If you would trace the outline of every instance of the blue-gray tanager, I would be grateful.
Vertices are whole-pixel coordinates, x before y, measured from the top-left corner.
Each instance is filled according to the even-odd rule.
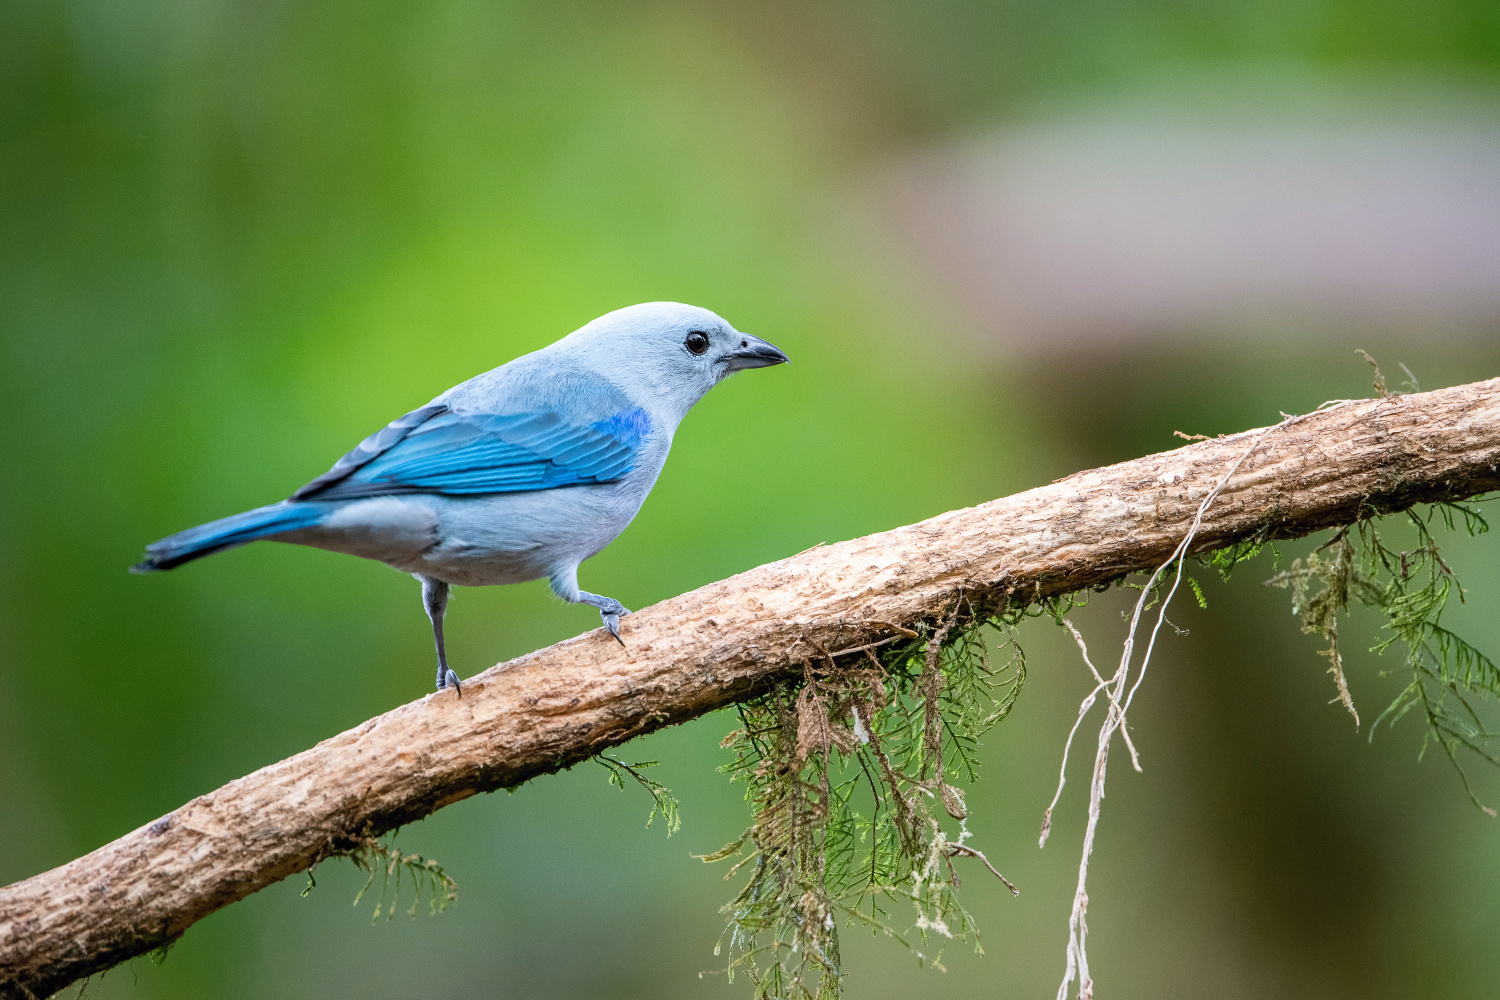
[[[630,613],[619,601],[579,590],[576,568],[615,539],[634,518],[664,465],[677,425],[711,388],[736,371],[784,363],[788,358],[772,344],[740,332],[709,310],[676,303],[648,303],[612,311],[549,346],[462,383],[375,433],[286,500],[177,533],[148,546],[136,572],[170,569],[202,556],[261,539],[303,544],[379,560],[418,578],[438,653],[437,688],[461,688],[444,651],[443,626],[450,586],[508,584],[546,578],[559,598],[595,607],[617,641],[619,617]]]

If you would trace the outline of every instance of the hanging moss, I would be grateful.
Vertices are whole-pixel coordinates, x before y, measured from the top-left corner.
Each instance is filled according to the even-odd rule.
[[[922,961],[940,967],[943,951],[955,939],[979,947],[977,927],[958,899],[958,857],[977,860],[1003,879],[971,843],[961,782],[976,780],[980,737],[1010,712],[1024,683],[1027,663],[1013,629],[1025,612],[979,617],[960,595],[944,619],[880,644],[830,652],[819,650],[803,663],[803,676],[738,707],[741,727],[723,741],[736,759],[723,769],[744,785],[754,820],[741,838],[702,860],[721,861],[739,855],[727,878],[748,870],[746,885],[724,909],[728,923],[716,953],[726,955],[729,975],[743,972],[753,981],[757,997],[833,997],[841,985],[839,925],[853,923],[906,945]],[[996,667],[985,640],[986,629],[999,630],[1003,663]]]
[[[376,922],[383,914],[388,920],[394,917],[405,883],[409,882],[412,899],[405,913],[415,919],[425,897],[428,903],[428,913],[437,915],[457,899],[457,885],[438,862],[414,853],[403,853],[395,843],[395,832],[385,841],[367,831],[346,847],[332,852],[308,869],[308,881],[301,894],[305,898],[317,885],[314,874],[317,864],[329,858],[347,858],[368,875],[352,904],[358,906],[374,886],[378,877],[380,883],[371,920]]]
[[[1477,506],[1447,501],[1386,518],[1370,518],[1338,529],[1318,548],[1266,582],[1292,591],[1294,613],[1301,619],[1303,631],[1323,636],[1331,645],[1322,652],[1330,661],[1329,672],[1335,676],[1339,700],[1354,714],[1339,647],[1338,620],[1352,600],[1383,613],[1385,635],[1370,648],[1381,655],[1395,647],[1401,651],[1409,682],[1374,722],[1369,737],[1385,722],[1390,727],[1411,711],[1419,708],[1427,723],[1422,752],[1435,742],[1453,764],[1474,804],[1493,817],[1495,810],[1479,801],[1461,764],[1464,750],[1483,761],[1500,766],[1500,759],[1490,745],[1495,736],[1481,718],[1482,702],[1500,699],[1500,671],[1491,659],[1440,622],[1450,598],[1466,599],[1466,592],[1442,556],[1433,531],[1435,522],[1450,532],[1460,527],[1473,537],[1490,529]],[[1410,549],[1395,549],[1388,541],[1390,520],[1408,525],[1416,544]]]
[[[979,740],[1011,711],[1024,683],[1027,664],[1015,630],[1026,617],[1061,617],[1087,595],[1070,595],[989,615],[978,613],[960,593],[942,618],[878,643],[834,652],[814,648],[802,664],[802,676],[737,707],[741,726],[723,741],[735,759],[722,769],[745,787],[753,821],[740,838],[702,860],[735,862],[725,878],[747,880],[725,908],[726,928],[714,953],[724,956],[729,977],[744,973],[764,1000],[825,1000],[841,995],[840,928],[859,927],[908,947],[920,962],[941,968],[944,949],[959,940],[981,952],[978,929],[959,898],[961,864],[974,864],[1004,878],[972,841],[962,787],[977,779]],[[1399,645],[1412,680],[1375,723],[1392,723],[1419,706],[1429,722],[1424,747],[1435,740],[1457,766],[1461,749],[1499,765],[1476,702],[1500,696],[1500,672],[1491,660],[1439,622],[1447,600],[1465,593],[1438,551],[1433,522],[1479,535],[1489,527],[1474,505],[1441,503],[1385,517],[1375,514],[1333,531],[1326,542],[1265,582],[1289,589],[1304,630],[1323,637],[1337,699],[1356,717],[1337,630],[1351,600],[1382,610],[1388,634],[1372,648],[1378,653]],[[1227,580],[1238,566],[1271,549],[1275,572],[1283,560],[1267,531],[1193,558]],[[1416,532],[1416,547],[1400,551],[1386,542],[1391,519],[1408,522]],[[1158,601],[1171,568],[1158,576],[1148,606]],[[1188,577],[1200,603],[1207,604],[1201,586]],[[1123,577],[1114,585],[1138,589],[1141,585]],[[986,640],[997,637],[995,659]]]

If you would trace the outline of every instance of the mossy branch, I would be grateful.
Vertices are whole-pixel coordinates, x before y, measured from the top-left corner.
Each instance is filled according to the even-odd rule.
[[[648,608],[622,622],[623,650],[599,630],[495,667],[465,682],[462,700],[447,691],[418,700],[201,797],[67,865],[0,890],[0,997],[44,996],[81,977],[169,944],[200,918],[250,893],[477,792],[506,788],[587,759],[644,733],[775,692],[779,684],[801,680],[826,649],[839,661],[848,650],[878,649],[1023,607],[1153,569],[1172,556],[1206,495],[1243,454],[1254,430],[1075,475],[1031,491],[865,538],[815,548]],[[1298,537],[1426,502],[1459,501],[1500,487],[1500,379],[1432,392],[1345,403],[1308,416],[1265,441],[1203,517],[1190,556],[1248,540]],[[924,711],[910,759],[875,760],[893,808],[902,810],[916,782],[945,782]],[[939,840],[913,810],[897,835],[935,846]],[[841,738],[829,716],[827,733],[808,733],[807,755]],[[931,697],[931,689],[918,687],[908,697]]]

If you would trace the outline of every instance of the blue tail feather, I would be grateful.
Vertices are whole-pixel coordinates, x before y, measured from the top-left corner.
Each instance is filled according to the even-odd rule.
[[[327,505],[283,501],[188,529],[148,545],[145,559],[131,568],[131,572],[140,573],[169,569],[207,555],[280,533],[314,526],[322,521],[328,512]]]

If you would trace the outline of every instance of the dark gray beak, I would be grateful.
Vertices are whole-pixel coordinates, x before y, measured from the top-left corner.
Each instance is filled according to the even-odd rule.
[[[740,333],[738,346],[724,356],[730,372],[754,368],[766,367],[789,362],[788,356],[770,343],[750,335]]]

